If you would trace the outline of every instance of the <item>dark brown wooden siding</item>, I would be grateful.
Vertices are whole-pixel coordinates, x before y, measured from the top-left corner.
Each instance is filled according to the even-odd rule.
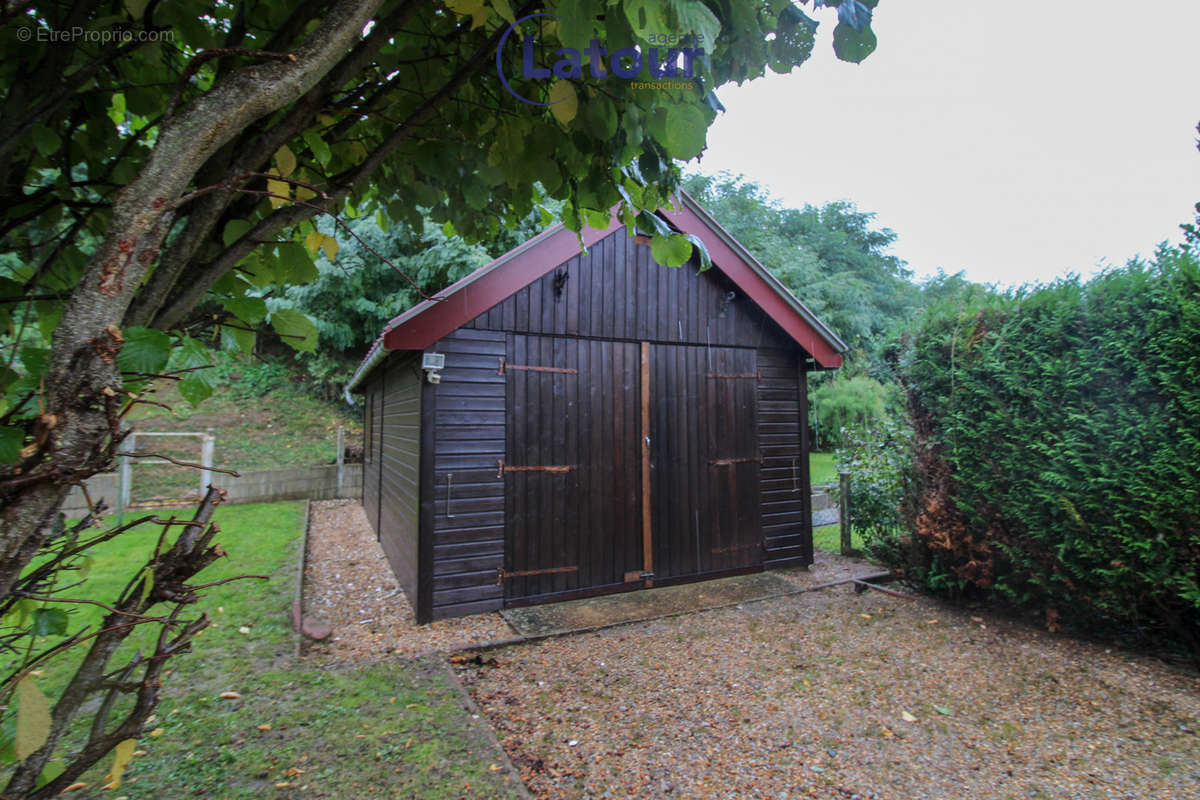
[[[811,564],[811,501],[808,471],[807,449],[805,445],[807,401],[805,395],[806,379],[799,351],[763,350],[758,351],[758,369],[762,377],[758,387],[759,413],[759,439],[762,451],[761,512],[768,567]]]
[[[409,600],[416,608],[418,594],[420,473],[421,383],[417,369],[418,363],[411,354],[396,354],[389,357],[376,372],[381,383],[383,400],[376,415],[379,422],[378,456],[380,475],[377,531],[381,546]]]
[[[649,246],[630,238],[622,228],[593,245],[586,255],[578,255],[468,323],[467,328],[604,339],[736,346],[756,348],[763,346],[782,348],[793,346],[792,340],[749,299],[715,268],[699,273],[694,264],[671,269],[655,263]]]
[[[436,618],[477,613],[502,607],[503,589],[496,580],[504,557],[504,479],[498,476],[498,461],[505,453],[505,379],[498,371],[500,358],[505,355],[505,334],[461,328],[430,347],[430,351],[446,355],[440,383],[433,387],[436,397],[433,414],[426,414],[424,424],[434,426],[434,454],[432,468],[433,527],[431,617]]]
[[[811,521],[804,414],[806,354],[718,271],[663,267],[653,262],[649,249],[619,230],[426,349],[446,356],[439,384],[425,382],[417,353],[392,355],[366,385],[369,438],[363,502],[420,621],[470,614],[577,592],[629,588],[647,561],[660,581],[811,562]],[[642,536],[640,351],[649,354],[652,559],[645,559]],[[499,470],[501,458],[510,466],[572,465],[567,473]],[[502,357],[508,365],[550,367],[575,371],[500,370]],[[537,573],[498,581],[502,570]]]

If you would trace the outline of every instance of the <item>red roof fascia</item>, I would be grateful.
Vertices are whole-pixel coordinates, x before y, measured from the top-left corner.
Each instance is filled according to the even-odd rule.
[[[675,210],[664,210],[660,212],[681,231],[695,235],[704,243],[714,264],[755,302],[792,338],[799,344],[822,366],[828,368],[840,367],[843,362],[842,356],[818,331],[791,308],[787,301],[748,264],[726,244],[722,237],[691,210],[683,206]]]
[[[523,249],[492,269],[484,267],[482,276],[470,275],[440,292],[432,300],[428,300],[391,321],[383,337],[383,345],[390,350],[422,350],[473,319],[516,292],[547,274],[580,252],[579,238],[574,231],[561,227],[531,240]],[[589,247],[620,228],[621,222],[613,215],[608,226],[602,230],[585,227],[582,234],[584,247]]]

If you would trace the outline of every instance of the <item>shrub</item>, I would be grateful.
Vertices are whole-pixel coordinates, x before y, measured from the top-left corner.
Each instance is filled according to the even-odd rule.
[[[901,512],[911,472],[911,429],[892,419],[880,419],[872,426],[843,431],[843,446],[837,450],[837,469],[850,475],[850,513],[853,529],[859,533],[868,552],[889,561],[898,561],[903,541],[904,522]]]
[[[1200,365],[1200,266],[1193,251],[1163,247],[1152,264],[1134,262],[1084,283],[1074,278],[1044,287],[975,299],[963,307],[946,304],[931,309],[909,337],[901,369],[912,408],[917,445],[914,480],[910,487],[906,513],[931,570],[925,581],[949,590],[994,592],[1018,605],[1088,625],[1118,623],[1123,629],[1146,634],[1167,633],[1200,660]]]
[[[819,385],[810,394],[812,410],[812,415],[818,435],[830,444],[844,443],[844,431],[864,429],[880,425],[887,415],[889,405],[895,405],[894,401],[889,403],[889,388],[869,377],[861,375],[847,378],[838,376]]]

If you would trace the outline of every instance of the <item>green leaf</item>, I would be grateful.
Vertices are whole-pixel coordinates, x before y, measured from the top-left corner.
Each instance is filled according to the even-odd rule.
[[[515,22],[515,16],[509,0],[491,0],[491,6],[504,20],[511,24]]]
[[[32,632],[34,636],[62,635],[66,632],[69,621],[69,616],[65,611],[55,608],[38,608],[33,613],[33,619]]]
[[[676,104],[667,107],[666,113],[664,137],[658,140],[672,157],[682,160],[688,160],[699,155],[705,146],[708,121],[704,112],[694,105]]]
[[[301,136],[309,146],[314,156],[323,167],[327,165],[331,157],[331,152],[329,146],[315,130],[306,130]]]
[[[178,387],[181,395],[194,407],[198,405],[213,394],[213,387],[205,377],[196,373],[190,373],[179,382]]]
[[[266,302],[262,297],[225,297],[219,298],[220,304],[227,310],[240,320],[251,325],[255,325],[264,321],[268,312]]]
[[[45,371],[49,361],[50,353],[50,349],[31,346],[26,346],[21,349],[19,354],[21,363],[29,375],[38,376],[42,375]]]
[[[238,349],[247,354],[253,354],[256,340],[256,332],[225,325],[221,327],[221,333],[223,340],[223,346],[227,349]]]
[[[13,464],[19,460],[19,452],[24,443],[25,433],[23,428],[11,426],[0,427],[0,464]]]
[[[687,263],[691,256],[693,247],[692,243],[686,236],[678,234],[672,234],[667,236],[657,235],[651,240],[651,248],[654,259],[660,264],[671,267],[677,267]]]
[[[876,49],[878,39],[870,27],[866,26],[859,30],[843,22],[839,22],[834,31],[834,49],[837,56],[841,60],[853,63],[860,63]]]
[[[305,284],[310,283],[318,279],[320,275],[313,258],[303,244],[295,242],[287,242],[277,246],[280,261],[283,268],[281,271],[288,283],[295,284]],[[264,314],[257,319],[247,321],[257,323],[266,318],[264,304]],[[323,242],[317,245],[322,247]]]
[[[251,229],[251,222],[244,220],[232,220],[226,224],[223,234],[223,241],[226,247],[231,245]]]
[[[637,216],[637,229],[642,232],[654,236],[667,236],[671,234],[672,230],[658,215],[648,211],[642,211]]]
[[[711,257],[705,245],[700,238],[692,234],[688,233],[683,235],[693,246],[693,252],[699,255],[700,265],[700,270],[709,269],[712,265]]]
[[[0,723],[0,762],[7,764],[12,764],[18,761],[15,749],[16,723],[17,717],[16,713],[7,713]]]
[[[942,715],[951,715],[952,711],[948,708],[943,706],[937,705],[933,705],[932,708],[938,713]]]
[[[315,352],[318,336],[316,327],[310,319],[300,312],[293,309],[279,309],[272,313],[270,321],[273,328],[290,347],[302,352]]]
[[[27,757],[39,749],[49,738],[51,722],[49,703],[30,676],[26,676],[17,683],[16,692],[18,707],[15,741],[15,754],[20,761],[24,761]]]
[[[691,35],[697,37],[694,41],[708,52],[713,52],[716,40],[721,32],[722,26],[718,19],[702,0],[671,0],[669,5],[678,23],[672,29],[684,35]]]
[[[34,125],[31,131],[35,147],[44,157],[48,157],[57,152],[61,145],[61,139],[56,132],[40,123]]]
[[[39,788],[45,785],[59,776],[64,771],[66,766],[65,762],[58,758],[51,758],[47,763],[40,774],[36,786]]]
[[[174,353],[171,366],[176,369],[185,369],[210,366],[212,362],[211,352],[202,343],[184,335]],[[187,372],[178,385],[180,393],[191,405],[196,406],[212,394],[213,389],[203,369]]]
[[[649,42],[649,35],[659,35],[672,31],[667,16],[668,5],[659,0],[626,0],[623,5],[625,15],[635,34],[644,41]]]
[[[139,326],[135,326],[123,330],[125,341],[117,357],[117,365],[122,372],[161,373],[168,362],[171,352],[171,337],[163,332]]]
[[[563,79],[557,79],[551,86],[549,94],[550,110],[554,117],[565,127],[575,118],[578,108],[578,97],[574,86],[571,81]]]

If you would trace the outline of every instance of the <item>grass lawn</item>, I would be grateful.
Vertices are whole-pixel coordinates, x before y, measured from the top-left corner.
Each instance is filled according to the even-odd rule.
[[[840,552],[841,544],[840,524],[817,527],[813,532],[814,549],[830,552]],[[851,538],[853,549],[861,551],[865,548],[860,533],[856,530],[852,530]]]
[[[142,432],[204,432],[211,427],[215,433],[214,463],[217,467],[243,471],[313,466],[334,463],[336,456],[336,430],[339,425],[345,426],[347,444],[361,444],[362,430],[358,415],[320,400],[284,380],[262,396],[239,395],[237,387],[217,386],[213,395],[194,408],[180,396],[172,381],[164,381],[155,391],[153,399],[171,406],[171,410],[149,405],[139,406],[130,416],[131,426]],[[196,470],[162,464],[134,466],[134,499],[186,496],[198,492],[199,479]],[[158,452],[186,462],[200,462],[200,444],[197,438],[154,437],[137,441],[137,450]]]
[[[834,461],[835,457],[833,453],[823,452],[810,452],[810,481],[811,485],[834,484],[838,482],[838,472]]]
[[[467,712],[445,665],[437,661],[381,661],[357,668],[331,669],[293,658],[290,610],[303,518],[303,502],[221,507],[215,515],[223,530],[218,539],[229,555],[197,577],[200,583],[244,573],[269,574],[269,580],[243,580],[208,590],[199,610],[207,611],[215,623],[196,638],[195,652],[174,659],[152,731],[136,745],[145,754],[134,758],[118,791],[101,791],[110,758],[81,778],[89,786],[70,797],[141,798],[364,798],[368,797],[487,798],[516,797],[483,725]],[[152,550],[158,529],[146,527],[99,546],[85,596],[109,601]],[[64,664],[39,677],[39,685],[53,699],[67,678]],[[73,613],[71,631],[95,616],[86,608]],[[239,699],[219,699],[223,692],[238,692]],[[78,720],[76,733],[82,733],[88,720]],[[140,632],[146,639],[154,634],[147,625]]]

